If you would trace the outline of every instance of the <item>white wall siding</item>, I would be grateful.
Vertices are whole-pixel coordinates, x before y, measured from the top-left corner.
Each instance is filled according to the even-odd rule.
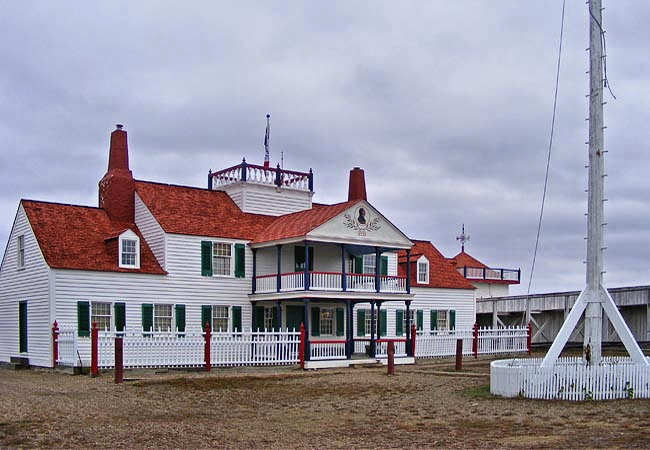
[[[509,285],[505,284],[487,283],[471,282],[472,285],[477,288],[475,292],[477,298],[505,297],[509,295]]]
[[[135,196],[135,221],[137,226],[148,244],[161,267],[166,270],[166,235],[159,223],[156,220],[149,210],[136,193]]]
[[[21,205],[19,209],[10,235],[6,252],[0,271],[0,361],[8,362],[11,356],[19,355],[18,309],[20,301],[27,301],[27,306],[28,355],[30,364],[38,366],[51,366],[51,341],[50,336],[51,318],[49,300],[49,268],[45,262],[28,220]],[[17,269],[17,253],[16,240],[18,235],[24,235],[25,255],[25,264],[23,269]]]
[[[240,182],[226,186],[223,189],[240,208],[243,212],[278,216],[304,210],[311,209],[312,205],[312,194],[308,191],[289,188],[278,189],[275,185],[258,184],[251,182],[244,183]]]

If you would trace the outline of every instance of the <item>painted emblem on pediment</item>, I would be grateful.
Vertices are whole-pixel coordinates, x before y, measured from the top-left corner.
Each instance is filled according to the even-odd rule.
[[[344,225],[358,232],[360,236],[366,236],[366,233],[378,230],[381,228],[379,221],[380,221],[379,217],[372,217],[366,207],[362,206],[355,208],[353,214],[347,213],[344,214]]]

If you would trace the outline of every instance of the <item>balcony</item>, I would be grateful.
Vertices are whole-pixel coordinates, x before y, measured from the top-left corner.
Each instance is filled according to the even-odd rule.
[[[520,283],[520,269],[487,268],[467,267],[461,267],[457,269],[459,273],[469,280],[501,281],[504,281],[512,283]]]
[[[260,166],[247,163],[244,159],[240,164],[215,172],[209,172],[208,185],[209,189],[216,189],[240,182],[252,183],[280,187],[296,189],[302,191],[313,192],[313,174],[310,168],[310,172],[302,172],[287,170],[280,168],[279,163],[276,168]]]
[[[255,277],[255,294],[298,291],[304,290],[342,292],[377,292],[376,279],[375,274],[367,274],[345,273],[345,278],[341,272],[325,272],[309,271],[309,283],[306,290],[305,281],[305,272],[299,272],[283,273],[279,275],[275,274],[264,275]],[[379,293],[407,294],[407,278],[402,276],[379,275]]]

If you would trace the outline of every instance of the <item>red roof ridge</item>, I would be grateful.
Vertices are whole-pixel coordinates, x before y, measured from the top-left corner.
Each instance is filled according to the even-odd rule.
[[[20,203],[26,203],[47,204],[52,205],[65,206],[79,208],[84,208],[96,210],[103,210],[102,208],[85,205],[80,205],[60,202],[48,201],[29,199],[21,198]]]

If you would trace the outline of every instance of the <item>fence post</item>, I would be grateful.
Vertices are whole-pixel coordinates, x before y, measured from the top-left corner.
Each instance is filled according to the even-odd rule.
[[[98,330],[97,325],[95,321],[93,321],[91,331],[91,376],[95,378],[98,374]]]
[[[115,378],[114,383],[118,384],[123,382],[123,340],[122,336],[115,336],[115,367],[114,374]]]
[[[204,330],[205,331],[204,340],[205,338],[204,351],[205,371],[210,373],[211,369],[211,347],[210,349],[211,333],[210,326],[209,322],[206,322]]]
[[[416,328],[415,324],[411,324],[411,356],[415,358],[416,352]]]
[[[462,366],[463,346],[463,342],[462,338],[458,338],[456,342],[456,353],[455,370],[459,371],[462,370]]]
[[[532,323],[530,322],[528,323],[527,332],[527,350],[529,357],[532,353]]]
[[[473,338],[472,349],[474,357],[476,360],[478,357],[478,326],[476,322],[473,327]]]
[[[394,343],[391,339],[389,342],[388,340],[387,351],[387,374],[390,375],[394,375],[394,354],[395,352]]]
[[[304,370],[305,352],[305,334],[304,323],[301,322],[300,327],[300,335],[299,352],[299,356],[300,368]]]
[[[59,330],[57,321],[55,320],[52,327],[52,341],[53,363],[53,367],[56,367],[58,358],[58,336]]]

